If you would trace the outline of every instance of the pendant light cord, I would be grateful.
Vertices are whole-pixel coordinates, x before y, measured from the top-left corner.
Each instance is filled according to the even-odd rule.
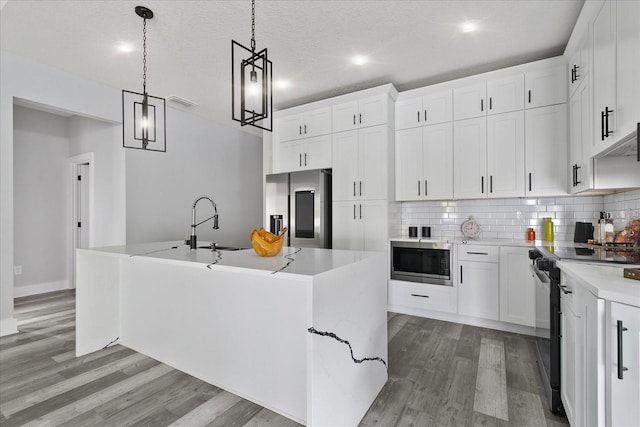
[[[147,22],[146,18],[143,18],[143,92],[146,96],[146,81],[147,63],[146,54],[147,56],[146,49],[146,22]]]
[[[255,0],[252,0],[252,32],[251,45],[252,51],[255,55],[256,42],[255,41]]]

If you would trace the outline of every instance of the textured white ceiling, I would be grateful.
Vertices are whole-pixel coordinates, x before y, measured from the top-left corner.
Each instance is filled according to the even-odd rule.
[[[283,108],[391,82],[400,91],[562,54],[584,0],[417,1],[293,0],[256,0],[256,38],[258,50],[267,47],[273,64],[274,80],[285,79],[290,82],[290,88],[274,90],[274,107]],[[148,76],[147,89],[150,94],[163,97],[177,95],[198,103],[191,111],[219,122],[238,125],[231,121],[230,52],[231,39],[250,46],[250,0],[223,1],[173,0],[61,0],[9,0],[0,11],[0,45],[3,49],[117,88],[142,91],[142,21],[133,10],[137,4],[153,9],[155,17],[147,23]],[[458,31],[458,24],[467,19],[478,21],[481,31],[466,35]],[[350,58],[356,53],[368,56],[371,62],[365,66],[351,65]],[[135,50],[127,54],[118,53],[116,46],[122,42],[134,43]]]

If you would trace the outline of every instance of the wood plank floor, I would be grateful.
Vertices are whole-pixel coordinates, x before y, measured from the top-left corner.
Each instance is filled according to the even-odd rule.
[[[23,425],[112,426],[297,426],[300,425],[244,399],[208,384],[117,344],[79,358],[75,358],[75,291],[60,291],[15,299],[15,315],[18,320],[20,333],[0,338],[0,424],[4,427]],[[388,313],[389,344],[389,380],[361,422],[362,426],[565,426],[566,419],[554,416],[546,408],[540,396],[541,385],[534,354],[534,342],[530,337],[441,321]]]

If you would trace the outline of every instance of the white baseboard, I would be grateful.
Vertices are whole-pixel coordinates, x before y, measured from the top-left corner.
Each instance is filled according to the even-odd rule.
[[[18,332],[17,325],[17,321],[15,318],[11,317],[12,318],[4,318],[0,319],[0,336],[4,336],[14,334]]]
[[[27,296],[50,292],[55,291],[66,289],[71,289],[70,280],[61,280],[59,281],[47,282],[28,285],[18,285],[14,286],[14,298]]]

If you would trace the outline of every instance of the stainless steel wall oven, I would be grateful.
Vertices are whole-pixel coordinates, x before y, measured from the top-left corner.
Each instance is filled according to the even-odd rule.
[[[401,241],[391,241],[391,279],[439,285],[452,286],[453,284],[451,273],[452,253],[452,244],[439,242]]]

